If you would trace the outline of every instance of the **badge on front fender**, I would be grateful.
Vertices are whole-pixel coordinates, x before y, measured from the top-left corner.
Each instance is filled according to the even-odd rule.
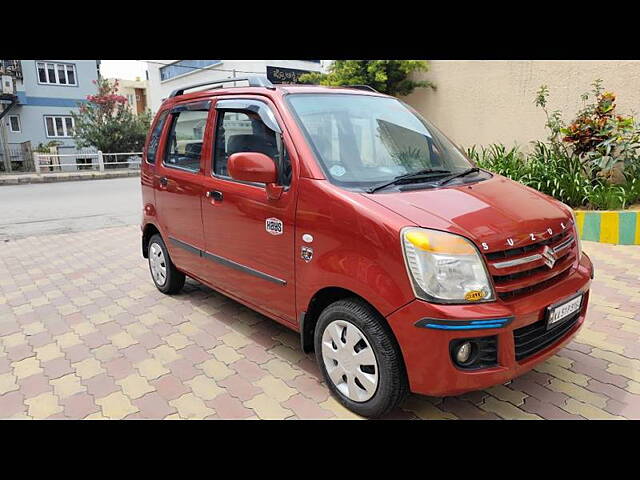
[[[265,220],[265,227],[267,232],[273,235],[281,235],[283,232],[283,222],[276,218],[272,217]]]
[[[306,246],[302,246],[301,249],[301,257],[304,261],[308,263],[312,260],[313,256],[313,248]]]

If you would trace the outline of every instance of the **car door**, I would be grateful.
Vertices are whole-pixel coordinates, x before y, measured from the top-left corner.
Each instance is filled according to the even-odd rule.
[[[207,100],[177,105],[170,111],[161,162],[156,162],[156,203],[159,221],[163,229],[164,239],[172,259],[178,269],[195,276],[202,276],[203,268],[199,252],[204,249],[204,237],[202,221],[202,208],[201,199],[205,192],[203,158],[203,148],[209,115],[211,102]]]
[[[295,323],[294,246],[294,228],[297,162],[289,136],[282,132],[275,107],[264,98],[226,98],[217,101],[212,161],[210,171],[205,175],[208,195],[201,200],[205,240],[205,257],[210,265],[207,280],[239,298],[290,322]],[[267,196],[264,184],[237,181],[230,177],[227,170],[227,161],[231,153],[257,151],[265,154],[275,161],[278,169],[279,182],[284,188],[279,198],[270,200]]]

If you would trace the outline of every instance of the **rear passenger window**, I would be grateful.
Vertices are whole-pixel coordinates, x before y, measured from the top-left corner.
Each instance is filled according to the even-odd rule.
[[[257,152],[262,153],[273,159],[277,167],[280,184],[284,186],[290,185],[291,173],[291,166],[289,157],[279,137],[275,132],[266,126],[257,113],[251,112],[219,111],[215,138],[214,159],[213,166],[214,174],[218,176],[229,177],[227,166],[229,155],[240,152]]]
[[[164,111],[160,116],[151,134],[151,136],[147,150],[147,163],[155,163],[155,159],[160,139],[161,134],[164,126],[168,111]]]
[[[187,111],[178,112],[173,114],[173,120],[167,143],[164,164],[169,167],[179,168],[193,172],[200,171],[201,153],[205,129],[208,115],[208,111]]]

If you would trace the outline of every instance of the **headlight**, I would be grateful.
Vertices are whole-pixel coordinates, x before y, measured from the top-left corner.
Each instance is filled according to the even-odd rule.
[[[430,301],[445,303],[462,303],[492,300],[495,298],[484,263],[476,247],[467,239],[458,235],[415,227],[407,227],[400,232],[408,271],[417,297]]]
[[[581,260],[582,256],[582,249],[580,236],[576,218],[575,213],[571,208],[571,212],[573,220],[574,230],[578,252],[578,260]]]

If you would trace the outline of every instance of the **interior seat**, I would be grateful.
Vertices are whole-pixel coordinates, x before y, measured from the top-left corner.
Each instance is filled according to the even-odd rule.
[[[258,152],[266,155],[273,159],[275,158],[277,153],[276,146],[271,143],[265,137],[253,134],[238,134],[229,137],[227,148],[227,155],[229,156],[235,153],[242,152]]]

